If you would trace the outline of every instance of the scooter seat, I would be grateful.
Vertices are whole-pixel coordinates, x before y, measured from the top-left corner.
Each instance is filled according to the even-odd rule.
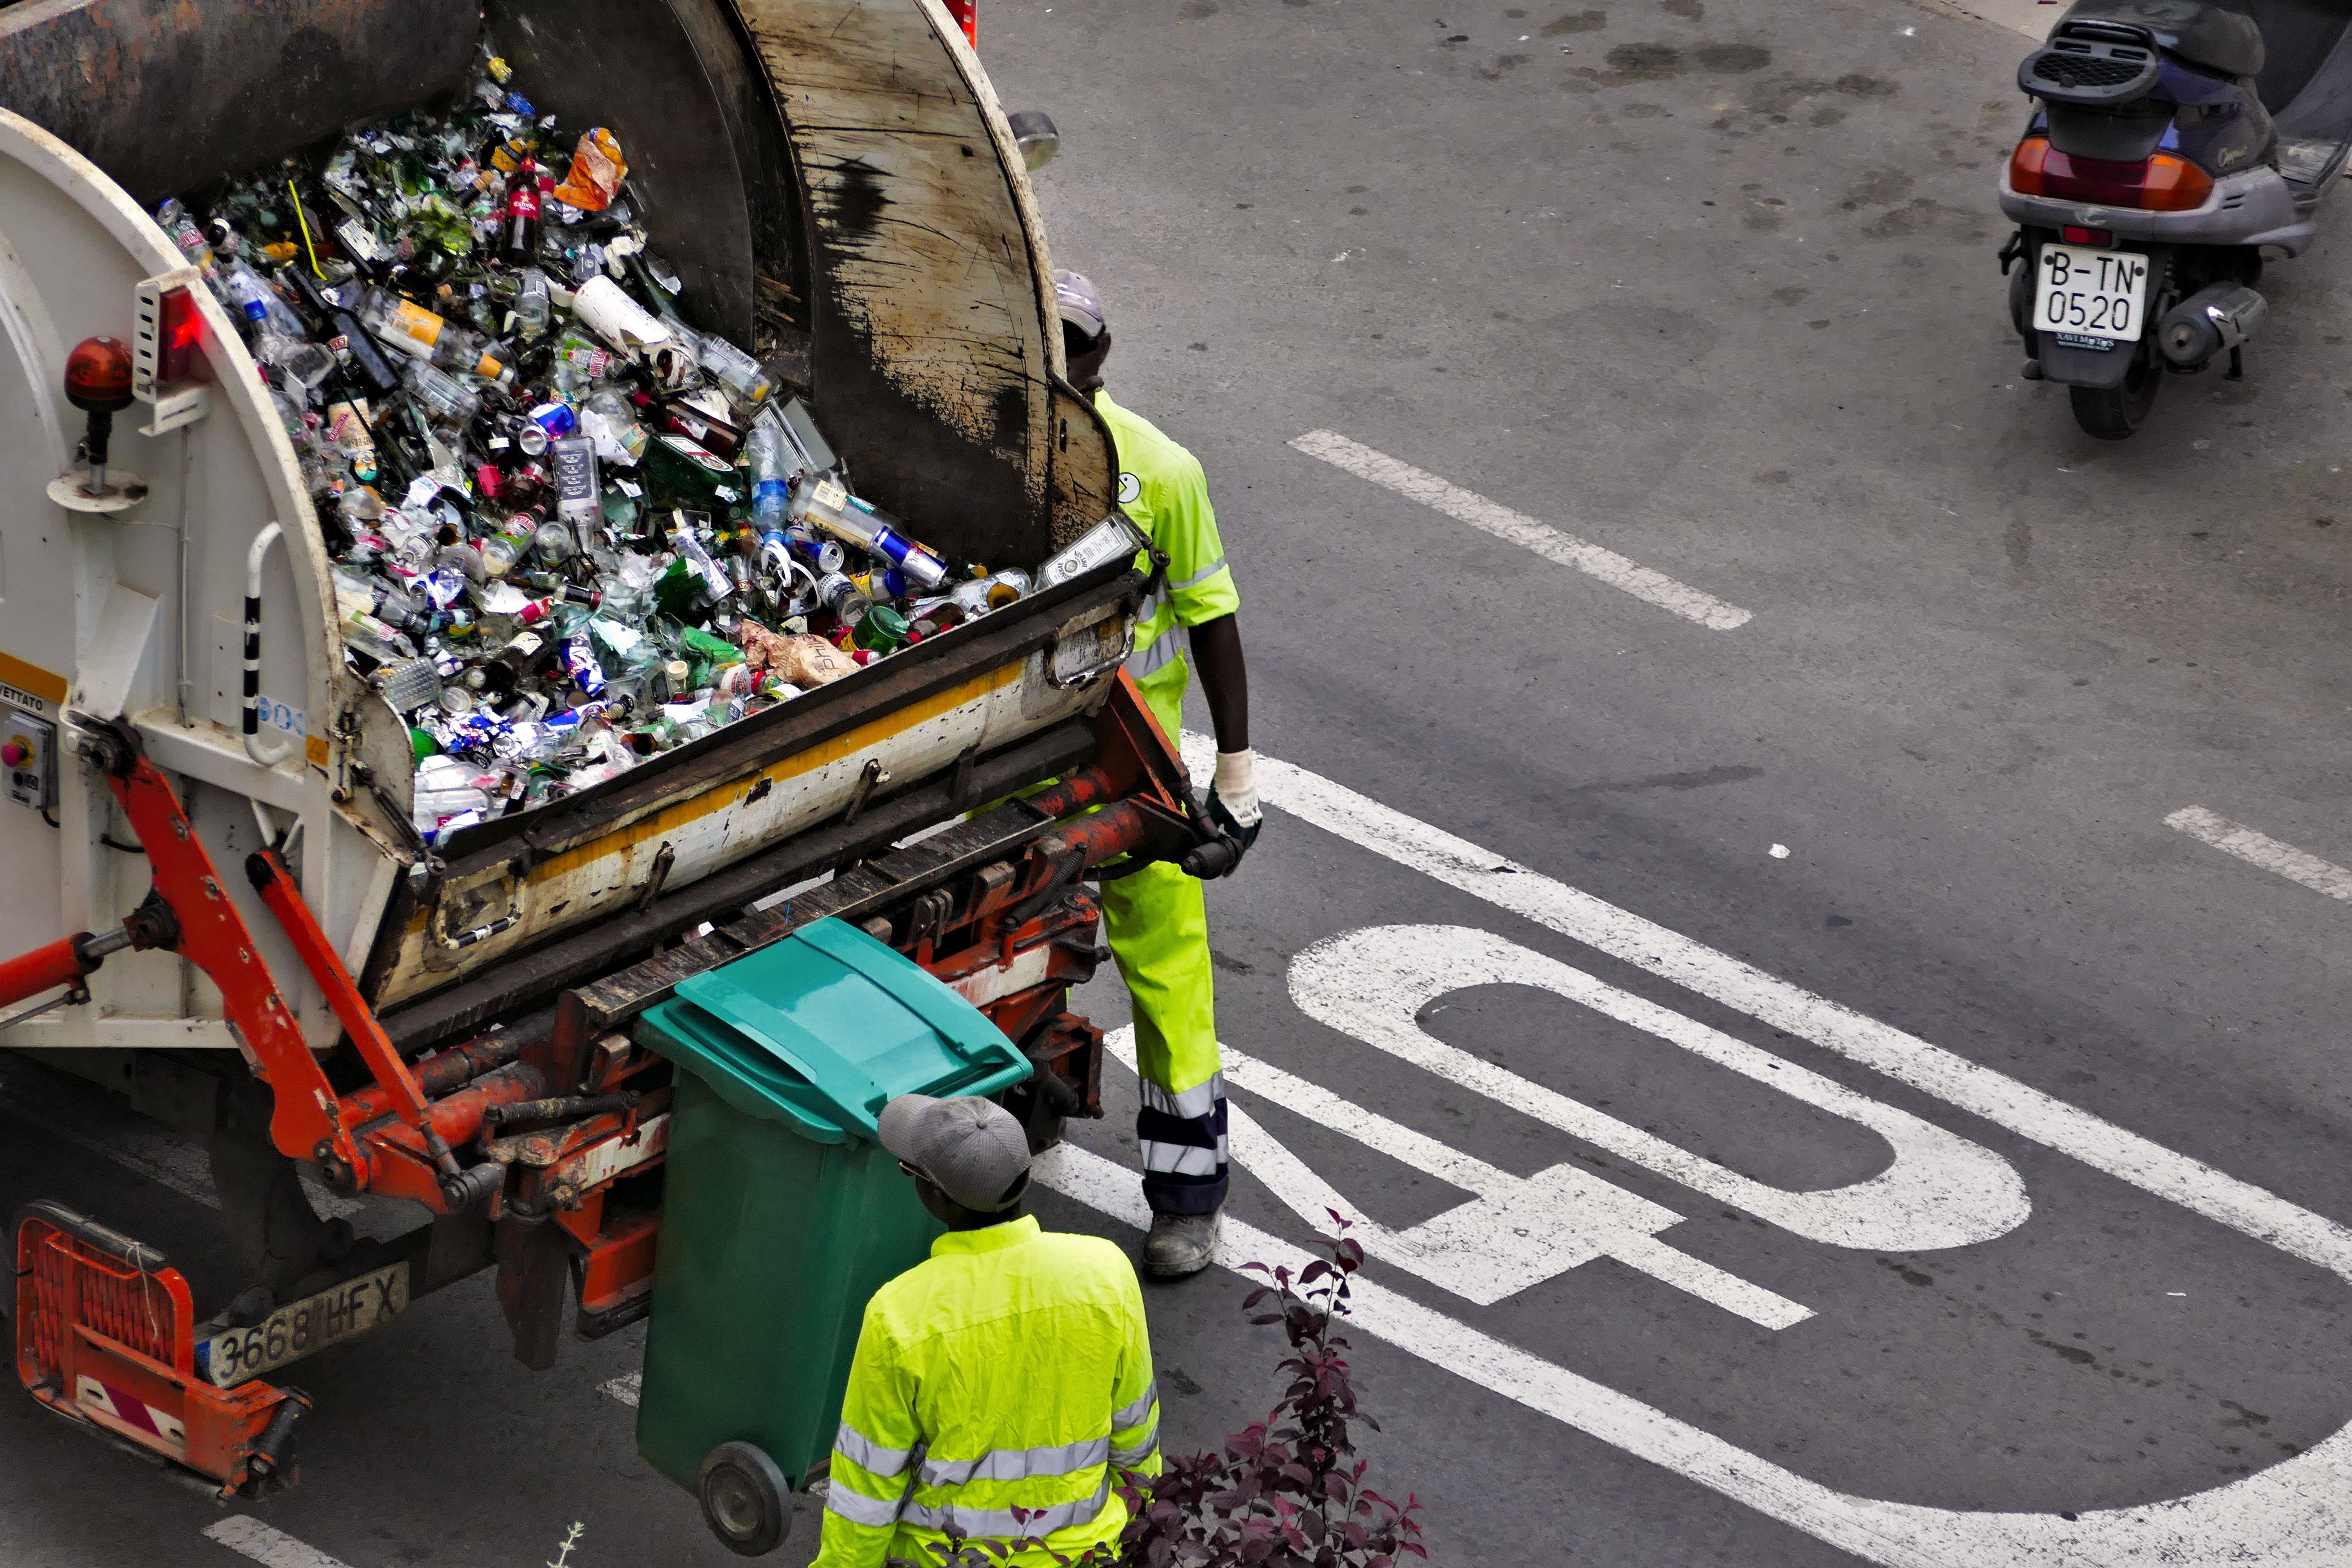
[[[2262,70],[2266,57],[2262,31],[2251,16],[2208,0],[2077,0],[2061,18],[2052,36],[2074,22],[2113,22],[2146,29],[2164,50],[2187,62],[2235,78],[2252,78]]]

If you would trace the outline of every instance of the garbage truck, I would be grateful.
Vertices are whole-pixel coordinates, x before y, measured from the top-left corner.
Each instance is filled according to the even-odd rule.
[[[1236,860],[1122,668],[1160,568],[1121,514],[1110,433],[1065,378],[1050,262],[1027,171],[1044,128],[1003,113],[972,48],[971,6],[931,0],[302,0],[195,7],[150,0],[48,0],[0,16],[0,1047],[125,1094],[134,1109],[201,1136],[247,1283],[228,1301],[203,1301],[126,1217],[33,1201],[10,1216],[10,1330],[20,1382],[58,1415],[250,1498],[289,1485],[309,1405],[284,1372],[438,1289],[489,1270],[520,1361],[551,1367],[566,1331],[593,1339],[728,1286],[723,1233],[686,1242],[677,1191],[806,1184],[831,1194],[836,1306],[920,1232],[846,1172],[890,1086],[999,1094],[1045,1147],[1068,1116],[1098,1115],[1102,1034],[1067,1003],[1100,962],[1098,878],[1157,860],[1215,877]],[[424,837],[414,824],[409,729],[344,657],[325,541],[288,436],[237,329],[153,216],[157,205],[463,87],[485,33],[523,93],[572,125],[609,127],[630,154],[630,192],[684,285],[685,309],[807,398],[859,489],[953,559],[1052,563],[1029,595],[551,804]],[[821,1461],[825,1377],[801,1391],[790,1455],[671,1401],[646,1448],[740,1551],[773,1544],[780,1496]],[[760,1117],[832,1153],[751,1155],[670,1182],[690,1130]],[[317,1213],[304,1186],[413,1201],[421,1223],[387,1241]],[[128,394],[107,384],[102,339],[129,346]],[[838,1321],[808,1362],[845,1371]],[[672,1340],[680,1386],[694,1382],[693,1345]],[[853,976],[873,1005],[836,1003]]]

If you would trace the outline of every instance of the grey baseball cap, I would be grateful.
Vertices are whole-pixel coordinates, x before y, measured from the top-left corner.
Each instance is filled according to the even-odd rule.
[[[1063,268],[1055,268],[1054,277],[1058,311],[1061,321],[1075,326],[1089,339],[1100,336],[1107,328],[1107,318],[1098,290],[1085,275]]]
[[[967,1210],[993,1214],[1014,1205],[1025,1194],[1032,1163],[1027,1140],[1021,1124],[999,1105],[978,1096],[944,1099],[907,1093],[889,1101],[878,1117],[879,1141],[888,1152],[931,1180],[945,1194]]]

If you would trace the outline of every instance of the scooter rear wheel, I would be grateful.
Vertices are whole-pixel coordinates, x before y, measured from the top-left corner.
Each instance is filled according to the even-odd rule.
[[[2129,437],[2149,415],[2165,374],[2161,366],[2148,362],[2144,355],[2134,363],[2121,386],[2109,388],[2069,387],[2072,409],[2081,428],[2095,438],[2120,440]]]

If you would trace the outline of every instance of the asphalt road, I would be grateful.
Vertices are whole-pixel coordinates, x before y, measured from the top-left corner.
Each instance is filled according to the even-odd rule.
[[[989,0],[982,48],[1006,102],[1052,110],[1065,151],[1040,182],[1057,260],[1092,274],[1114,318],[1113,391],[1202,456],[1242,584],[1258,749],[1287,763],[1260,847],[1211,898],[1224,1039],[1290,1078],[1253,1079],[1233,1260],[1309,1242],[1317,1180],[1381,1233],[1356,1344],[1376,1488],[1419,1497],[1439,1563],[1704,1564],[2339,1563],[2352,1559],[2352,1481],[2329,1442],[2352,1415],[2344,1340],[2352,1114],[2340,1072],[2347,884],[2256,846],[2256,865],[2167,823],[2195,807],[2340,866],[2347,535],[2344,236],[2268,276],[2273,313],[2242,383],[2176,378],[2138,437],[2109,447],[2079,435],[2059,390],[2020,381],[1996,268],[1995,173],[2021,121],[2015,32],[1905,0],[1676,0],[1547,5]],[[311,1363],[300,1380],[328,1411],[270,1524],[350,1568],[541,1562],[583,1521],[571,1564],[725,1562],[685,1496],[641,1468],[608,1381],[634,1367],[635,1334],[581,1348],[536,1377],[509,1361],[485,1281]],[[9,1565],[241,1561],[194,1535],[215,1512],[14,1401],[0,1400],[0,1459],[20,1481],[0,1534]],[[218,1256],[217,1221],[92,1150],[149,1146],[96,1099],[47,1086],[38,1116],[0,1123],[0,1196],[41,1182],[197,1260]],[[1241,1320],[1242,1279],[1223,1269],[1150,1296],[1172,1447],[1209,1446],[1271,1402],[1278,1345]],[[1717,627],[1491,531],[1517,525],[1457,499],[1444,511],[1289,445],[1328,430],[1748,614]],[[1673,1258],[1570,1235],[1600,1199],[1644,1215]],[[1131,1075],[1112,1069],[1110,1121],[1076,1131],[1078,1149],[1130,1164]],[[1100,1205],[1052,1196],[1047,1222],[1133,1239]],[[1059,1180],[1117,1208],[1120,1184],[1076,1155]],[[1115,981],[1083,998],[1106,1024],[1126,1017]],[[1584,1202],[1511,1210],[1521,1187]]]

